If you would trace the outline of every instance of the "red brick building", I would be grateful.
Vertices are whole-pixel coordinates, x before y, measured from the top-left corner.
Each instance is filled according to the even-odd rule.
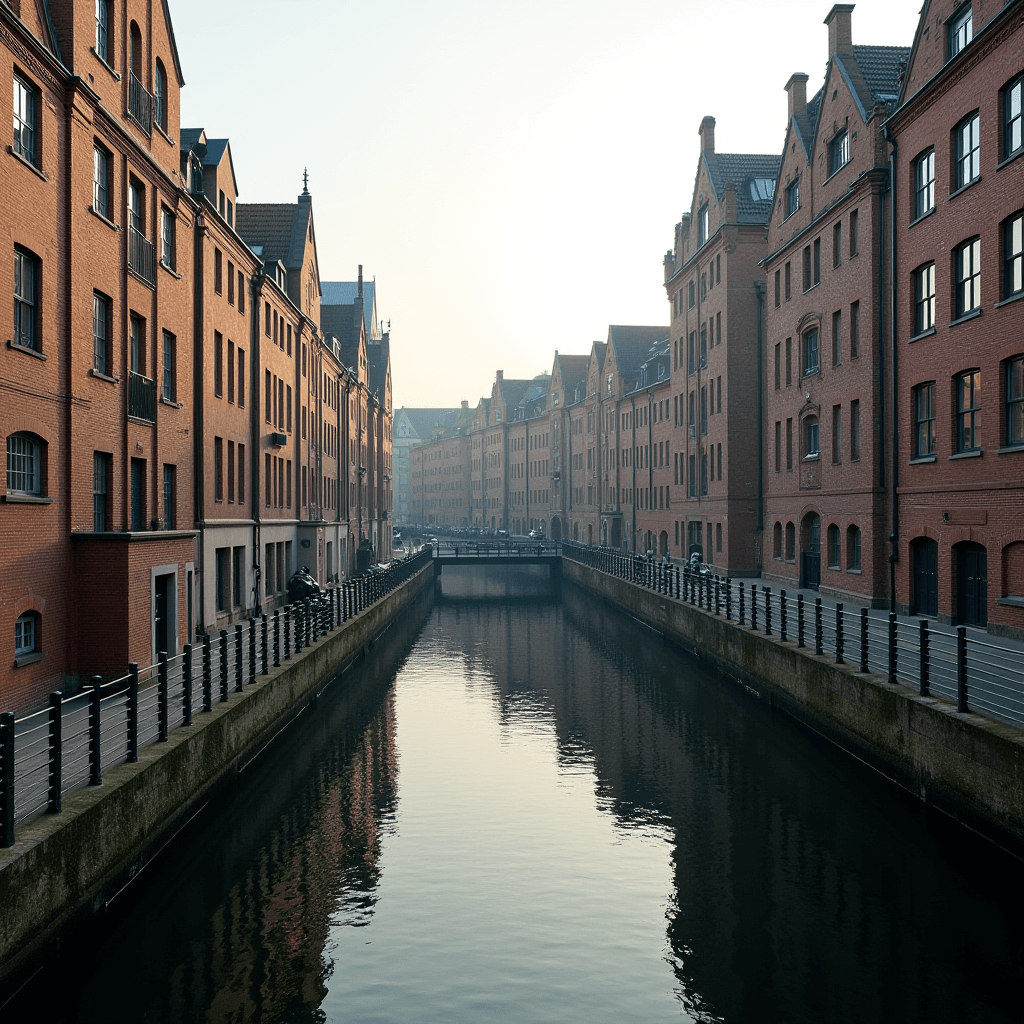
[[[1024,79],[1024,2],[956,4],[950,0],[925,0],[897,107],[888,124],[895,152],[895,273],[898,419],[898,552],[896,598],[900,610],[1019,637],[1024,635],[1024,395],[1024,140],[1021,126]]]
[[[851,5],[836,4],[828,14],[828,61],[823,88],[808,102],[805,74],[794,74],[788,82],[789,122],[768,231],[765,355],[763,376],[765,515],[763,576],[794,586],[820,586],[823,593],[887,604],[892,414],[890,404],[888,309],[883,244],[888,202],[887,148],[881,126],[894,103],[907,48],[852,45]]]

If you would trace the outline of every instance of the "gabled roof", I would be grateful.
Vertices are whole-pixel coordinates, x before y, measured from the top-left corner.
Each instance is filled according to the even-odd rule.
[[[792,123],[802,144],[807,161],[811,161],[814,142],[824,91],[824,85],[807,104],[805,115],[793,115]]]
[[[236,230],[250,246],[263,245],[262,255],[264,262],[282,261],[287,269],[299,269],[302,265],[312,205],[308,202],[281,204],[257,203],[240,203],[235,208]]]
[[[178,80],[179,88],[185,85],[173,27],[168,4],[168,0],[162,0],[162,6],[166,24],[175,70]]]
[[[854,60],[861,82],[857,82],[857,76],[850,74],[858,97],[866,113],[870,114],[876,101],[884,101],[890,108],[894,107],[899,94],[900,80],[905,71],[911,51],[909,47],[868,45],[853,45]],[[844,69],[850,71],[847,58],[836,57],[842,62]]]
[[[205,130],[201,128],[180,128],[179,133],[180,146],[182,150],[187,152],[192,150],[201,139],[205,143]]]
[[[771,216],[772,199],[754,200],[749,183],[756,178],[777,179],[781,158],[779,154],[733,154],[702,152],[709,179],[720,202],[723,198],[726,185],[731,183],[737,196],[737,222],[743,224],[766,224]]]
[[[321,311],[323,316],[323,306],[351,306],[355,304],[359,296],[360,281],[352,282],[321,282]],[[362,313],[368,342],[379,341],[382,335],[377,315],[375,281],[371,280],[362,282],[363,296]]]
[[[562,355],[556,352],[555,359],[560,374],[562,386],[565,390],[572,390],[576,384],[585,379],[588,372],[590,359],[589,355]]]
[[[669,327],[635,326],[611,325],[608,331],[608,343],[613,349],[616,367],[620,374],[634,374],[649,355],[652,345],[669,340]]]
[[[410,409],[403,407],[399,411],[395,418],[403,414],[419,438],[426,439],[431,437],[436,430],[445,431],[454,426],[463,411],[461,408],[455,409]]]

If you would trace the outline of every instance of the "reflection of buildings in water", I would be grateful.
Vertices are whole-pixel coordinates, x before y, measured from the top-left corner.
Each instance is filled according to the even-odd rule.
[[[172,981],[171,1006],[196,1008],[195,1019],[289,1019],[296,1014],[311,1015],[313,1020],[325,1019],[319,1008],[327,992],[326,982],[333,970],[329,947],[329,929],[337,924],[364,925],[373,913],[379,876],[380,835],[383,818],[395,807],[397,767],[393,694],[390,690],[385,701],[356,735],[344,734],[301,772],[307,787],[298,792],[287,790],[288,807],[270,806],[266,828],[254,823],[266,839],[254,854],[247,835],[237,839],[246,861],[242,879],[209,917],[205,940],[195,946],[193,959],[179,966]]]

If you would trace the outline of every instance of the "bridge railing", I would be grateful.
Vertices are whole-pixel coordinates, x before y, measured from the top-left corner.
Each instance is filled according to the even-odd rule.
[[[925,619],[905,620],[894,614],[864,607],[824,606],[820,597],[808,602],[803,595],[718,575],[701,566],[699,570],[568,541],[563,543],[561,556],[743,625],[854,667],[859,672],[885,674],[889,682],[916,686],[921,695],[934,695],[955,703],[959,712],[971,711],[1018,726],[1024,726],[1024,659],[1019,649],[970,636],[966,626],[946,627]]]
[[[87,786],[101,784],[103,769],[138,760],[140,747],[167,741],[169,731],[193,724],[193,715],[212,712],[215,703],[225,703],[311,644],[385,598],[431,561],[429,549],[331,587],[316,599],[295,604],[198,638],[176,655],[159,654],[156,664],[143,669],[132,663],[125,674],[107,681],[94,676],[78,695],[50,694],[47,706],[22,715],[0,714],[0,846],[9,847],[15,842],[15,826],[42,813],[60,813],[63,795]]]
[[[546,540],[521,541],[517,540],[489,541],[446,540],[434,544],[438,556],[451,557],[506,558],[511,559],[533,557],[555,557],[562,554],[561,542]]]

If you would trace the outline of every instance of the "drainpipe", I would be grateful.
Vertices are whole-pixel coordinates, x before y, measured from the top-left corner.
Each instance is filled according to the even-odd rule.
[[[636,554],[636,515],[637,511],[636,488],[636,466],[637,456],[636,433],[636,405],[635,394],[631,396],[631,423],[632,443],[631,462],[632,476],[631,499],[632,507],[630,532],[631,536],[630,544],[632,553]]]
[[[253,523],[253,557],[254,581],[256,589],[254,614],[258,617],[262,614],[261,593],[262,589],[261,570],[261,520],[260,497],[261,491],[259,442],[260,438],[261,379],[262,370],[259,327],[260,317],[259,308],[265,275],[260,271],[250,282],[250,353],[250,454],[251,480],[250,495]]]
[[[890,328],[892,419],[891,523],[890,544],[890,612],[896,612],[896,566],[898,559],[899,524],[898,486],[899,472],[898,418],[897,411],[897,383],[898,379],[897,322],[898,296],[896,200],[897,162],[898,142],[891,136],[888,126],[884,126],[882,133],[891,146],[889,158],[890,232],[890,255],[891,259],[890,286]],[[884,288],[885,263],[883,240],[882,245],[882,287]],[[884,224],[880,237],[884,240]],[[880,309],[880,317],[884,316]],[[884,393],[882,397],[884,409]]]
[[[763,541],[764,511],[763,507],[764,445],[763,439],[764,429],[764,398],[763,394],[764,388],[763,368],[764,354],[764,317],[763,313],[766,288],[765,282],[758,280],[754,284],[757,307],[757,332],[756,336],[758,381],[758,473],[757,496],[757,528],[761,541],[761,552],[763,557]]]
[[[193,285],[193,393],[199,397],[193,408],[194,511],[195,523],[199,531],[198,573],[199,585],[198,613],[204,630],[207,620],[205,609],[205,541],[206,537],[205,520],[205,441],[204,418],[205,396],[204,287],[204,240],[207,228],[201,208],[196,215],[193,237],[194,246]],[[200,193],[195,199],[202,205],[204,198]]]
[[[654,496],[653,485],[653,435],[652,410],[652,396],[649,389],[647,395],[648,427],[648,477],[649,481],[648,494],[648,512],[653,511],[653,500]]]

